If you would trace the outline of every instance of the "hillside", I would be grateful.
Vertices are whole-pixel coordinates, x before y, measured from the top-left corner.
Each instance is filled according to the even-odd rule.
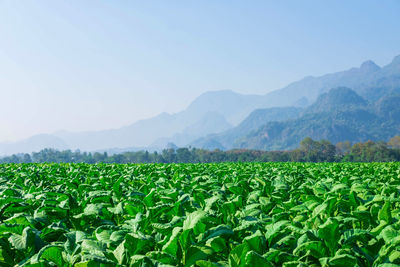
[[[40,151],[41,149],[49,147],[56,149],[63,150],[68,148],[67,144],[60,138],[52,135],[44,134],[39,134],[41,135],[36,135],[29,138],[25,140],[19,142],[15,142],[5,143],[0,144],[0,155],[8,155],[20,153],[27,153]]]
[[[360,68],[354,68],[340,72],[328,74],[318,77],[314,77],[310,76],[289,85],[279,90],[270,93],[268,96],[270,103],[275,103],[280,106],[291,105],[300,99],[304,102],[306,99],[308,103],[313,103],[319,95],[328,91],[332,88],[340,87],[342,86],[351,88],[361,96],[369,101],[376,101],[386,95],[400,92],[400,55],[393,59],[391,63],[381,68],[373,62],[369,60],[361,64]]]
[[[321,94],[317,100],[305,110],[305,113],[311,113],[332,112],[348,110],[353,109],[366,108],[368,103],[354,91],[346,87],[340,87],[332,89],[328,92]]]
[[[216,112],[209,112],[202,117],[199,121],[189,126],[184,129],[179,133],[175,134],[171,137],[160,138],[150,145],[153,147],[165,148],[169,144],[174,144],[179,147],[183,147],[190,143],[194,140],[210,133],[219,133],[232,128],[232,125],[226,121],[225,117],[220,114]]]
[[[182,136],[182,140],[176,140],[179,144],[186,144],[201,136],[225,130],[232,124],[237,124],[242,120],[255,108],[262,105],[262,99],[254,95],[242,95],[229,90],[204,93],[197,98],[184,110],[178,113],[174,114],[163,113],[153,118],[142,120],[119,129],[79,133],[68,133],[58,134],[57,136],[64,140],[69,147],[74,148],[79,148],[83,150],[94,150],[111,148],[138,147],[136,146],[144,147],[159,143],[162,149],[164,143],[159,140],[166,139]],[[218,114],[217,119],[215,116],[210,119],[209,114]],[[218,119],[218,123],[213,121]]]
[[[281,108],[276,108],[258,109],[254,111],[244,120],[238,126],[223,132],[219,134],[214,134],[203,137],[198,139],[191,143],[192,146],[197,147],[208,149],[230,149],[237,139],[248,134],[262,126],[268,122],[273,121],[281,121],[297,118],[302,111],[302,108],[288,107],[283,107]]]
[[[310,137],[316,140],[326,139],[334,143],[346,140],[356,142],[371,140],[387,140],[391,137],[400,133],[400,125],[398,119],[399,110],[397,102],[399,96],[388,96],[381,100],[375,105],[369,104],[352,90],[344,87],[333,89],[326,94],[321,95],[314,104],[304,111],[303,115],[298,119],[281,122],[270,122],[248,135],[236,140],[234,146],[242,148],[274,150],[292,149],[296,147],[300,141],[306,137]]]
[[[36,141],[36,137],[9,144],[0,144],[0,155],[11,153],[30,152],[34,149],[41,149],[47,147],[60,147],[60,142],[64,146],[71,149],[79,149],[89,151],[115,149],[122,149],[139,147],[143,148],[156,145],[161,149],[167,143],[172,141],[182,146],[193,144],[204,146],[206,142],[211,142],[208,134],[217,134],[226,130],[230,125],[237,126],[254,110],[275,107],[307,107],[310,103],[314,103],[318,96],[336,87],[349,87],[365,100],[371,103],[376,103],[386,96],[392,96],[400,93],[400,56],[396,56],[390,64],[380,67],[371,61],[366,61],[358,68],[352,68],[345,71],[328,74],[318,77],[307,77],[299,81],[290,84],[283,88],[264,95],[248,95],[236,93],[230,90],[207,92],[199,96],[183,111],[173,114],[163,113],[149,119],[141,120],[120,128],[100,131],[76,132],[62,131],[54,134],[38,135],[47,140]],[[212,143],[220,147],[232,146],[235,139],[249,133],[248,128],[254,130],[251,125],[241,128],[237,128],[230,133],[224,132],[222,138],[218,135],[213,136]],[[219,114],[215,122],[205,123],[205,119],[209,113]],[[272,120],[267,117],[254,125],[265,124]],[[200,135],[208,137],[199,142]],[[384,103],[381,104],[381,112],[385,111]],[[391,114],[393,121],[397,115]],[[312,113],[316,110],[307,110]],[[192,134],[196,128],[196,134]]]

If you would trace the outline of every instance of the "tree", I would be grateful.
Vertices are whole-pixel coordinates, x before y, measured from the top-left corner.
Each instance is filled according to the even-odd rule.
[[[314,162],[329,161],[333,161],[335,160],[336,148],[335,146],[331,144],[328,140],[315,141],[309,137],[307,137],[301,141],[299,150],[304,153],[304,160],[307,161]],[[298,156],[299,156],[303,153],[299,153]]]
[[[396,149],[400,149],[400,136],[394,136],[394,137],[390,139],[388,143],[389,147]]]
[[[339,155],[344,155],[350,152],[352,146],[350,141],[343,141],[345,142],[340,142],[336,144],[336,150]]]
[[[24,154],[23,159],[23,161],[21,162],[27,163],[31,163],[32,161],[31,156],[28,154]]]

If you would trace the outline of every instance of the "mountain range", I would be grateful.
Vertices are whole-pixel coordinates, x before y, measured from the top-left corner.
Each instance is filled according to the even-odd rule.
[[[345,87],[333,88],[327,93],[322,94],[311,106],[304,110],[301,116],[296,119],[288,120],[280,122],[276,121],[268,123],[238,140],[236,144],[237,147],[253,149],[274,150],[293,149],[297,147],[301,140],[306,137],[310,137],[317,140],[325,139],[335,143],[343,141],[360,142],[370,140],[387,140],[400,133],[400,125],[399,121],[400,109],[397,104],[394,104],[396,100],[400,100],[399,95],[387,96],[377,102],[369,102],[361,97],[354,91]],[[390,105],[390,110],[384,107]]]
[[[168,143],[173,143],[180,147],[190,145],[196,147],[212,149],[248,148],[257,149],[289,149],[297,146],[299,139],[308,136],[317,139],[325,138],[333,142],[343,141],[384,140],[399,132],[400,111],[397,107],[400,93],[400,56],[396,56],[390,64],[380,67],[371,61],[363,62],[360,67],[316,77],[308,77],[290,84],[283,88],[264,95],[245,95],[228,90],[207,92],[199,96],[183,111],[173,114],[163,113],[150,119],[142,120],[120,128],[100,131],[76,132],[61,131],[53,134],[42,134],[17,142],[0,144],[0,155],[36,151],[48,147],[59,149],[78,149],[86,151],[123,150],[147,149],[152,150],[163,149]]]

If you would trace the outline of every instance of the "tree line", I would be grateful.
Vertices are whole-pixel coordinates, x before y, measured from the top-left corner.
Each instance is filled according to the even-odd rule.
[[[43,163],[45,162],[86,163],[190,163],[231,162],[287,162],[291,161],[296,162],[373,162],[400,161],[400,136],[394,136],[389,142],[377,141],[379,142],[370,141],[351,144],[350,142],[340,142],[335,145],[326,140],[317,141],[308,137],[302,140],[298,148],[293,150],[285,151],[264,151],[258,150],[236,149],[227,151],[217,150],[212,151],[203,149],[191,148],[164,149],[160,152],[150,152],[146,151],[128,152],[110,155],[106,152],[102,153],[96,152],[84,152],[67,150],[61,151],[53,149],[44,149],[40,151],[29,154],[15,154],[11,156],[0,158],[0,163]]]

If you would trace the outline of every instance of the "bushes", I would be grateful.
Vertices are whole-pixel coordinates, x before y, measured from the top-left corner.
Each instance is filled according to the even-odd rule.
[[[212,151],[203,149],[192,148],[164,149],[161,153],[144,151],[131,152],[109,155],[106,152],[102,153],[97,152],[91,153],[77,151],[73,152],[71,150],[59,151],[52,149],[45,149],[37,153],[13,155],[8,157],[1,158],[0,163],[60,162],[73,163],[97,163],[101,162],[110,163],[198,163],[221,162],[286,162],[290,161],[295,162],[337,162],[341,161],[354,162],[377,162],[400,161],[400,149],[396,142],[399,138],[393,138],[389,143],[368,141],[363,143],[361,142],[353,145],[349,142],[339,142],[336,146],[325,140],[317,141],[308,137],[301,141],[299,148],[291,151],[264,151],[258,150],[236,149],[227,151],[217,150]]]

